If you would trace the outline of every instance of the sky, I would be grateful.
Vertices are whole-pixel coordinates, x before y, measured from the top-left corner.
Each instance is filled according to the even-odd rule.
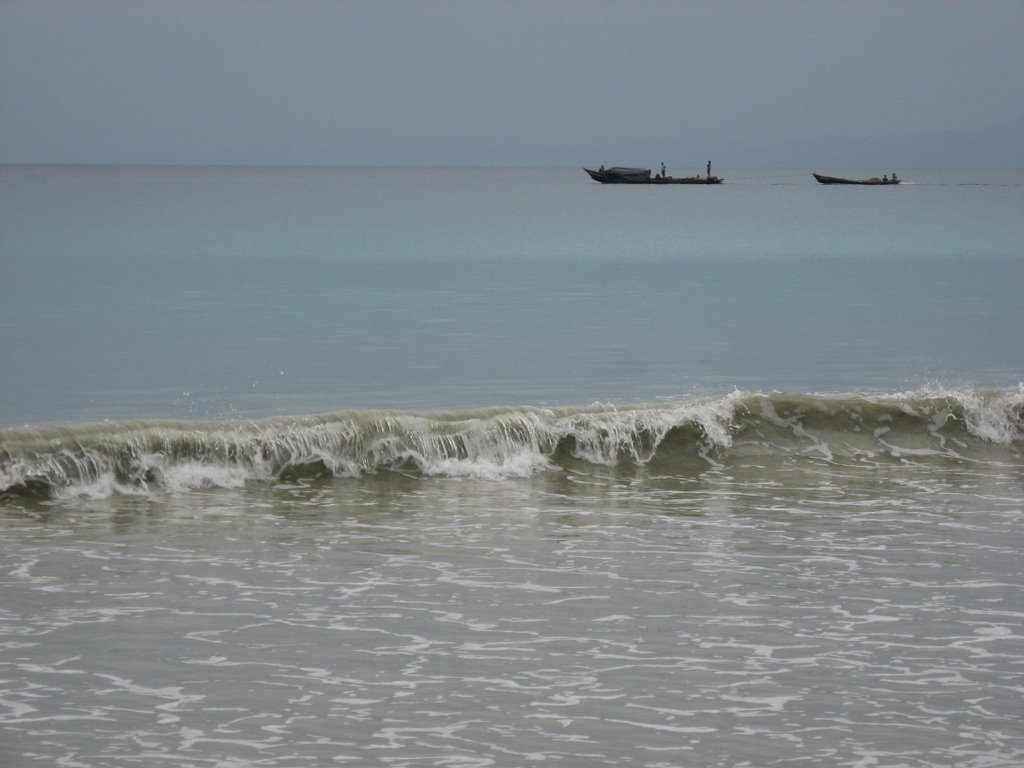
[[[824,160],[896,167],[1024,167],[1024,0],[716,0],[710,1],[608,0],[0,0],[0,163],[56,163],[573,166],[584,165],[700,165],[711,156],[719,167],[799,165]]]

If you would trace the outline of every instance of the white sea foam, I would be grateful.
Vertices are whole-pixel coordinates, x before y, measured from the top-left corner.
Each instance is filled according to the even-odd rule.
[[[1017,391],[1004,392],[985,398],[972,391],[961,391],[952,396],[964,406],[967,428],[976,436],[996,444],[1007,445],[1024,439],[1024,382],[1018,385]]]
[[[188,462],[165,467],[162,471],[163,485],[169,492],[178,492],[213,487],[229,489],[243,487],[249,480],[268,479],[268,475],[250,468],[231,465],[212,465],[195,462]]]
[[[430,461],[423,457],[415,457],[423,473],[429,476],[468,477],[491,480],[528,477],[539,471],[554,469],[547,457],[531,451],[523,451],[516,454],[494,459],[487,457],[472,459],[443,459]]]

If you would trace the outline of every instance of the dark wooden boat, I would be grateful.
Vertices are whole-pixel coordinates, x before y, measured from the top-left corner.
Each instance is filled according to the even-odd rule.
[[[722,184],[722,179],[716,176],[673,177],[669,176],[661,177],[651,175],[650,169],[630,168],[615,168],[602,170],[583,169],[594,180],[604,184],[635,184],[658,185],[697,184]]]
[[[854,180],[837,177],[827,176],[815,173],[813,175],[819,183],[826,184],[841,184],[864,185],[890,185],[899,184],[900,180],[894,176],[893,178],[880,178],[876,177],[862,180]]]

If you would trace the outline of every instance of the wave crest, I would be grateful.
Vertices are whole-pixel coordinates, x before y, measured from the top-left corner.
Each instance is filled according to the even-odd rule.
[[[964,459],[978,446],[1009,446],[1024,440],[1024,384],[1013,390],[959,390],[876,395],[822,395],[791,393],[733,393],[726,396],[630,406],[596,405],[547,409],[526,406],[429,413],[347,411],[303,417],[280,417],[248,422],[123,422],[34,426],[0,430],[0,493],[57,498],[182,491],[206,487],[240,487],[249,482],[329,476],[350,477],[385,471],[413,472],[420,475],[500,479],[556,470],[572,462],[612,467],[633,467],[656,463],[661,471],[722,464],[752,454],[807,457],[834,461],[839,456],[901,459],[934,455]]]

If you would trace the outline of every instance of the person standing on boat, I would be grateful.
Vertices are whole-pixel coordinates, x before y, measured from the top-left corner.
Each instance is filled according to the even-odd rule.
[[[661,174],[662,178],[666,178],[666,167],[663,161],[661,164]]]
[[[707,163],[707,178],[710,179],[711,177],[711,163],[710,159]]]

